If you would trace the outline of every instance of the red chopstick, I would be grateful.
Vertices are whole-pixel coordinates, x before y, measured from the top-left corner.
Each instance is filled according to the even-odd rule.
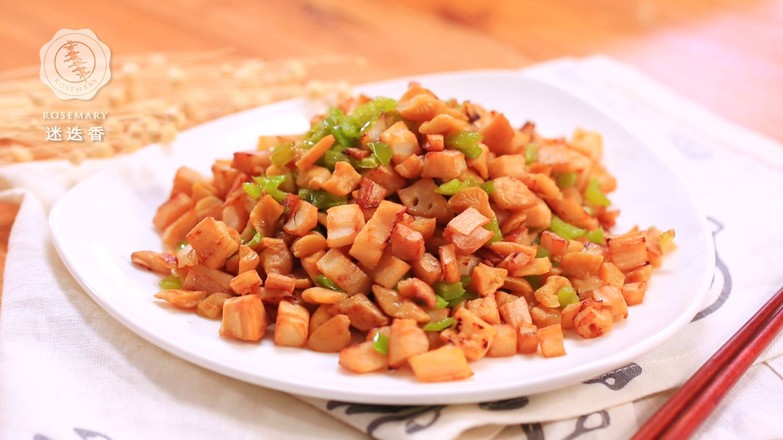
[[[783,326],[783,287],[774,296],[699,369],[665,405],[660,408],[634,436],[633,440],[662,439],[680,439],[689,437],[714,409],[722,398],[752,364]]]

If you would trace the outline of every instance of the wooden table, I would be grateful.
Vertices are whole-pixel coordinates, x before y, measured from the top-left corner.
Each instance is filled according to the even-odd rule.
[[[107,3],[85,0],[37,2],[34,8],[23,2],[5,2],[0,20],[0,41],[4,41],[0,71],[39,64],[39,48],[61,28],[90,28],[109,46],[115,55],[174,50],[208,50],[231,47],[240,55],[272,59],[342,53],[358,54],[368,62],[362,67],[336,67],[320,74],[356,82],[423,73],[475,68],[517,68],[553,58],[604,53],[628,63],[720,115],[783,142],[783,0],[592,0],[544,0],[475,2],[446,0],[273,0],[263,1],[235,0],[212,3],[195,0],[118,0]],[[8,235],[16,210],[14,206],[0,206],[0,268],[4,264]]]

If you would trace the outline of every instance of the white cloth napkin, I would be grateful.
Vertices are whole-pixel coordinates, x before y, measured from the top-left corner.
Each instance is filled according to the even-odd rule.
[[[300,398],[236,381],[192,365],[149,344],[112,319],[83,292],[57,256],[50,241],[46,215],[51,204],[73,184],[103,167],[100,161],[76,167],[65,163],[25,164],[0,169],[1,198],[22,204],[10,240],[0,312],[0,438],[74,439],[81,438],[362,438],[366,437],[428,439],[455,438],[626,438],[783,284],[783,271],[775,263],[783,258],[783,236],[775,226],[783,216],[783,146],[704,111],[628,67],[608,58],[548,62],[519,72],[573,91],[611,114],[652,146],[685,180],[713,225],[718,261],[711,293],[702,315],[653,352],[624,367],[583,383],[549,393],[470,405],[392,407]],[[783,391],[783,339],[776,339],[696,435],[700,438],[770,438],[782,436],[783,401],[776,399]]]

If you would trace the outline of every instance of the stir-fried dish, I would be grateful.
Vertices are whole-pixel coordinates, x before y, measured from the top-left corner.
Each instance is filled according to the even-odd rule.
[[[312,120],[310,131],[298,136],[260,137],[257,150],[236,152],[232,159],[215,161],[210,177],[183,166],[176,172],[170,198],[158,209],[152,222],[162,236],[164,252],[142,251],[132,254],[132,262],[165,276],[155,297],[208,318],[221,320],[220,336],[257,343],[271,333],[274,344],[339,354],[339,365],[355,374],[408,367],[421,382],[465,379],[473,374],[469,363],[486,357],[565,355],[565,333],[582,338],[600,338],[628,316],[628,307],[642,303],[653,269],[661,264],[662,255],[673,249],[674,232],[638,228],[619,234],[611,232],[618,213],[606,195],[615,189],[616,179],[601,165],[602,141],[599,133],[577,129],[570,139],[541,137],[532,121],[516,129],[503,114],[466,101],[444,100],[414,82],[398,100],[356,96]]]

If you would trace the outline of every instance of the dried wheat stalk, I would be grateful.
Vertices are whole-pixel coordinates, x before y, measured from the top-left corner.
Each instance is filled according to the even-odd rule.
[[[235,112],[291,97],[304,96],[319,99],[335,99],[349,91],[347,84],[319,81],[310,77],[308,71],[317,71],[318,66],[329,63],[360,65],[363,61],[356,57],[344,55],[269,61],[236,57],[224,50],[207,53],[161,53],[148,55],[120,57],[112,63],[112,79],[91,101],[61,101],[38,79],[38,66],[0,73],[0,108],[4,108],[0,123],[0,165],[26,161],[64,159],[77,163],[86,158],[103,158],[134,151],[149,143],[173,141],[177,132],[191,126]],[[45,120],[42,112],[109,112],[107,120]],[[84,141],[47,141],[47,127],[60,126],[64,134],[68,126],[79,126],[84,134]],[[86,136],[90,127],[102,127],[105,133],[102,141],[92,141]]]

